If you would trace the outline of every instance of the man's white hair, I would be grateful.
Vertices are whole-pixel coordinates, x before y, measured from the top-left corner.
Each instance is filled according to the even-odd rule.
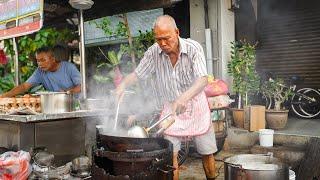
[[[159,26],[162,22],[160,22],[166,19],[169,25],[176,29],[177,29],[177,26],[175,21],[174,18],[169,15],[162,15],[158,17],[157,18],[154,23],[153,27],[154,29]]]

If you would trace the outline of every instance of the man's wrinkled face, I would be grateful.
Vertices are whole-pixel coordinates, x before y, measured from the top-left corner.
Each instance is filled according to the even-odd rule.
[[[36,58],[38,66],[38,67],[44,71],[48,71],[56,64],[55,60],[52,55],[51,52],[41,52],[36,54]]]
[[[157,27],[154,29],[155,39],[156,41],[162,50],[167,54],[173,53],[174,52],[179,49],[179,31],[178,29],[170,28],[165,28]]]

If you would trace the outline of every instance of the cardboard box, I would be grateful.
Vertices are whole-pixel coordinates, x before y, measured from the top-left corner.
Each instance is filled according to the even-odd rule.
[[[260,129],[265,129],[266,124],[265,117],[265,106],[257,105],[252,105],[254,106],[249,106],[244,108],[244,115],[245,113],[244,122],[244,127],[246,130],[253,131],[257,131]]]

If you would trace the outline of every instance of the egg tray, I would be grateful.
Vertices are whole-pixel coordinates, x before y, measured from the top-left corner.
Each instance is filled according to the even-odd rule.
[[[1,113],[5,113],[16,110],[21,109],[26,109],[24,108],[30,109],[36,112],[40,113],[41,111],[40,97],[36,96],[29,95],[25,95],[21,97],[4,98],[0,98],[0,111]]]

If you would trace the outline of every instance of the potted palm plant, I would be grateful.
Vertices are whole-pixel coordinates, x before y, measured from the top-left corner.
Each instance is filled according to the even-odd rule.
[[[257,44],[253,45],[245,41],[231,42],[231,59],[228,63],[227,68],[228,66],[228,74],[232,76],[233,79],[232,84],[232,88],[235,93],[237,93],[238,97],[237,108],[232,108],[234,122],[237,127],[244,128],[244,112],[243,107],[250,105],[250,96],[258,92],[259,88],[259,84],[260,78],[255,70],[256,54],[255,49]]]
[[[268,127],[272,129],[281,129],[285,127],[287,123],[288,117],[288,110],[284,108],[283,104],[292,94],[292,90],[284,85],[284,80],[280,78],[275,78],[277,79],[270,79],[264,82],[261,87],[261,91],[264,97],[265,97],[269,100],[268,101],[266,113],[266,122]]]

